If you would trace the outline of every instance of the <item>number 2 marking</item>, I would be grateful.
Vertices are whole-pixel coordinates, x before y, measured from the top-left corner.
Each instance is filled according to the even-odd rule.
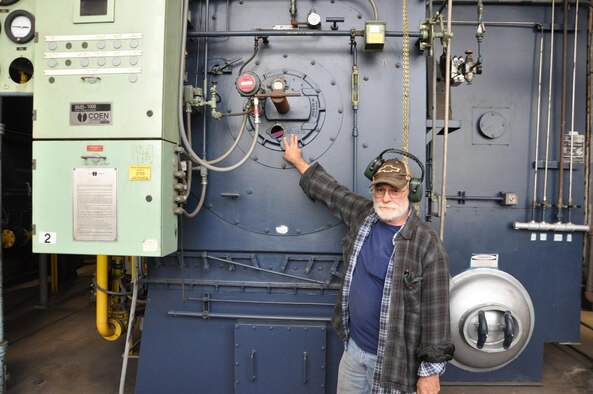
[[[39,243],[46,244],[56,244],[57,238],[57,234],[54,232],[41,232],[39,235]]]

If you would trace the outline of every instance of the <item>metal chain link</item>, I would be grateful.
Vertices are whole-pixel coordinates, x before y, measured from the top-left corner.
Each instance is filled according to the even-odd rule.
[[[402,66],[403,70],[402,83],[403,87],[402,118],[402,150],[408,151],[409,140],[408,135],[409,137],[409,31],[407,9],[407,0],[402,0],[403,31],[403,41],[402,45],[403,57],[403,64]],[[404,157],[406,163],[408,158]]]

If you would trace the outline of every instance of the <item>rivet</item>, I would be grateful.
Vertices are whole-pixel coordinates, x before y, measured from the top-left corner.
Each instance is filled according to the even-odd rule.
[[[363,79],[364,81],[368,81],[370,79],[366,76],[364,76]]]
[[[368,149],[368,144],[367,143],[363,143],[362,146],[362,147],[366,149],[367,147]]]

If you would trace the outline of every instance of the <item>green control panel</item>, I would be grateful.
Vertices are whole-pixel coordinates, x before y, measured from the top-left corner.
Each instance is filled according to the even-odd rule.
[[[174,144],[161,140],[100,140],[72,141],[34,141],[33,146],[34,167],[33,172],[33,251],[37,253],[61,253],[145,256],[164,256],[177,250],[177,217],[173,214],[175,177],[177,166]]]
[[[126,0],[53,0],[37,2],[35,61],[33,127],[33,139],[117,139],[156,138],[178,142],[178,105],[179,67],[181,57],[181,36],[182,0],[142,0],[140,10],[138,2]]]

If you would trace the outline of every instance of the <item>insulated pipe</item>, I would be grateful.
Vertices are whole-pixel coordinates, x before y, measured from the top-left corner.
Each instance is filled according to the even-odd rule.
[[[440,209],[439,211],[440,217],[439,236],[442,242],[444,238],[444,232],[447,200],[446,195],[447,166],[448,150],[449,115],[450,95],[451,61],[451,54],[450,35],[447,39],[446,65],[445,76],[445,113],[443,135],[443,147],[442,170],[442,179],[440,203]],[[452,6],[452,0],[448,0],[447,7],[448,14],[447,17],[447,34],[451,34]],[[434,126],[434,120],[433,118],[433,128]]]
[[[108,317],[108,294],[99,289],[109,289],[108,272],[108,256],[104,255],[97,255],[96,262],[97,265],[96,270],[96,281],[99,288],[96,290],[96,326],[99,333],[104,339],[111,340],[117,339],[119,337],[114,326],[109,324]]]
[[[564,167],[564,157],[563,150],[566,119],[566,93],[567,71],[567,58],[568,36],[568,0],[564,0],[563,5],[563,43],[562,64],[561,109],[561,121],[560,130],[559,153],[558,193],[557,202],[557,221],[562,223],[563,215],[563,201]],[[553,24],[551,27],[552,35],[554,29]],[[575,34],[577,29],[575,25]]]
[[[436,169],[434,165],[434,157],[436,150],[436,131],[435,124],[437,116],[436,102],[437,98],[437,80],[438,66],[433,44],[429,49],[432,60],[432,87],[431,91],[432,99],[431,118],[432,122],[431,131],[431,142],[430,157],[427,157],[427,166],[430,159],[430,173],[429,180],[427,183],[427,187],[430,191],[430,200],[427,206],[427,211],[426,220],[430,222],[432,214],[434,191],[433,183],[436,176]],[[433,9],[433,1],[429,1],[429,17],[432,21],[434,16]]]

